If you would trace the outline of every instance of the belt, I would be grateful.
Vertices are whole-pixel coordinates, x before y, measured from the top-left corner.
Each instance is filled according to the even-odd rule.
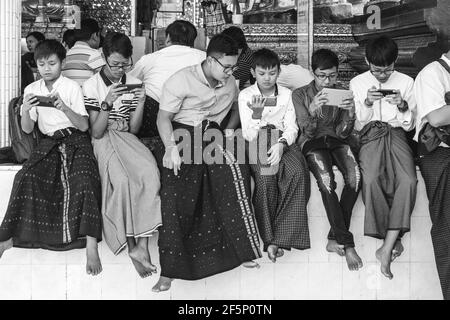
[[[65,128],[63,129],[57,130],[50,136],[49,137],[53,139],[61,139],[69,136],[75,132],[78,131],[76,128],[70,127],[69,128]]]

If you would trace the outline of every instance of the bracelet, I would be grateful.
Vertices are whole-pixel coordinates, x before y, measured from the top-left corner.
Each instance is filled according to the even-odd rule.
[[[403,106],[402,107],[399,105],[397,105],[398,110],[402,113],[406,112],[407,110],[408,112],[409,107],[408,103],[404,100],[402,102]]]

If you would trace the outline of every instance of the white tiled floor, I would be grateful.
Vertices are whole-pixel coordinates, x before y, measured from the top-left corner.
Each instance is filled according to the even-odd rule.
[[[442,299],[429,231],[431,227],[428,211],[428,204],[422,179],[419,172],[419,190],[411,224],[411,233],[406,234],[403,241],[405,253],[392,264],[393,280],[387,280],[380,273],[380,268],[374,254],[381,241],[363,236],[364,208],[360,196],[355,207],[351,229],[355,236],[356,248],[365,263],[363,269],[357,272],[352,272],[347,269],[345,259],[325,251],[326,239],[329,227],[315,180],[311,177],[312,194],[308,208],[312,249],[303,251],[295,250],[288,252],[274,264],[265,257],[260,260],[261,269],[247,269],[242,267],[198,281],[174,281],[172,291],[157,294],[150,291],[158,278],[158,274],[146,279],[141,279],[136,273],[125,251],[115,257],[104,242],[100,243],[99,249],[104,271],[97,277],[88,276],[85,272],[85,251],[80,249],[67,252],[53,252],[42,250],[20,249],[14,248],[6,252],[0,260],[0,299],[182,299]],[[15,172],[13,168],[0,167],[0,221],[5,212]],[[153,261],[159,266],[155,235],[151,242],[151,252]],[[339,185],[342,181],[340,174],[336,174]]]

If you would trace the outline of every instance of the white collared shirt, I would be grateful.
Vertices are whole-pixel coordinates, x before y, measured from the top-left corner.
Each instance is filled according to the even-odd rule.
[[[43,79],[34,82],[27,86],[24,91],[24,96],[31,93],[35,95],[48,96],[55,94],[57,92],[65,104],[76,113],[83,116],[89,116],[84,105],[83,95],[80,87],[76,82],[61,75],[54,83],[52,91],[48,90]],[[44,134],[49,135],[58,130],[70,127],[74,127],[74,125],[69,119],[64,112],[52,107],[42,107],[38,106],[30,109],[30,117],[33,121],[37,121],[40,131]],[[22,116],[22,105],[20,112]]]
[[[274,107],[265,107],[263,111],[261,119],[253,119],[252,116],[253,111],[248,107],[247,102],[251,102],[254,95],[261,95],[261,93],[256,82],[255,84],[241,91],[239,95],[239,111],[242,128],[242,132],[244,139],[251,141],[257,138],[259,129],[264,126],[271,124],[275,126],[279,130],[283,131],[283,134],[281,138],[285,138],[289,146],[297,139],[298,129],[295,110],[292,101],[292,92],[287,88],[280,86],[278,88],[277,105]]]
[[[415,118],[414,114],[416,109],[416,103],[413,90],[414,80],[407,75],[396,71],[392,73],[387,82],[382,84],[374,77],[370,71],[368,71],[353,78],[350,82],[350,90],[352,90],[355,98],[355,111],[357,119],[355,123],[355,129],[360,130],[368,123],[372,121],[381,121],[389,124],[393,127],[400,127],[407,131],[411,131],[415,125]],[[408,104],[409,110],[403,113],[398,110],[397,106],[388,102],[386,97],[374,102],[372,107],[366,106],[364,101],[367,97],[367,91],[373,86],[379,89],[393,89],[400,90],[401,96]]]
[[[426,116],[430,113],[446,105],[445,98],[445,93],[450,91],[450,74],[439,62],[434,61],[423,68],[417,76],[414,85],[414,90],[417,101],[417,130],[414,139],[418,142],[418,135],[424,124],[428,122]],[[441,58],[450,66],[450,60],[443,54]],[[443,146],[447,146],[445,143]]]
[[[128,73],[144,82],[146,91],[146,95],[160,102],[162,90],[164,84],[170,76],[171,76],[176,72],[188,66],[199,64],[206,59],[206,52],[186,46],[180,45],[172,45],[153,53],[145,55],[138,61],[133,69]]]

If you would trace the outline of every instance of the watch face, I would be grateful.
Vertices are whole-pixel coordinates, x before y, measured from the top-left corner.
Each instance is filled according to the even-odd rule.
[[[101,104],[101,109],[104,111],[108,111],[112,109],[112,105],[111,107],[107,104],[109,103],[103,102]]]

